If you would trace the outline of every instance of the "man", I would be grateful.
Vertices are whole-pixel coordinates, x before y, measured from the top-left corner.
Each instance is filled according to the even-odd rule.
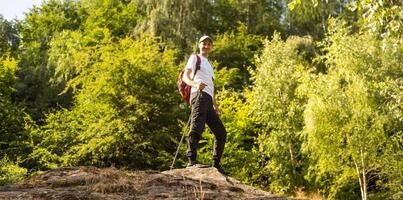
[[[197,56],[200,56],[200,69],[194,74],[196,67],[197,58],[194,54],[188,60],[183,78],[184,82],[189,85],[192,86],[190,98],[191,106],[191,120],[188,141],[188,146],[187,155],[189,162],[187,167],[207,167],[197,162],[197,154],[198,144],[205,127],[206,122],[213,133],[215,137],[213,157],[213,167],[217,168],[221,173],[225,174],[225,173],[220,164],[220,162],[224,149],[227,133],[219,117],[220,111],[214,97],[214,85],[213,81],[214,77],[214,71],[213,66],[208,62],[208,57],[213,48],[213,40],[208,36],[204,36],[199,39],[199,48],[200,52]]]

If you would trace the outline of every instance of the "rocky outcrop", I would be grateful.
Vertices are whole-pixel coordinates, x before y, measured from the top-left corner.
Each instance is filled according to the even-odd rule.
[[[79,167],[75,168],[64,168],[54,169],[32,177],[27,179],[23,184],[5,187],[0,187],[0,199],[19,199],[23,200],[34,199],[80,200],[105,199],[111,200],[118,199],[205,199],[236,199],[273,200],[288,199],[290,198],[280,197],[264,191],[243,184],[233,178],[222,175],[214,168],[176,169],[162,172],[152,171],[131,171],[119,170],[112,168],[101,169],[93,167]]]

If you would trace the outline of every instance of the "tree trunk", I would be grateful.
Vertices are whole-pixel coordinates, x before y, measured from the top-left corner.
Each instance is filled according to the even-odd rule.
[[[367,200],[367,183],[366,170],[366,166],[364,160],[364,158],[362,150],[361,151],[361,159],[362,169],[363,185],[363,190],[364,192],[362,200],[363,198],[363,200]]]
[[[364,199],[363,196],[364,198],[363,183],[359,167],[357,163],[356,162],[355,160],[354,162],[356,169],[356,171],[358,176],[360,188],[362,199]]]
[[[361,167],[355,160],[354,163],[356,167],[356,171],[359,179],[360,188],[362,199],[363,200],[367,200],[367,181],[364,158],[362,151],[361,149],[360,153],[361,163]]]
[[[288,129],[287,132],[289,138],[288,147],[289,147],[290,159],[292,167],[293,177],[297,176],[296,175],[296,171],[295,170],[296,166],[296,162],[294,154],[295,154],[294,151],[292,142],[292,138],[290,134],[290,132]]]

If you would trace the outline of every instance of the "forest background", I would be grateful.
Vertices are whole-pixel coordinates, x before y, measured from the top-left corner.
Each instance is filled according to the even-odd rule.
[[[176,86],[176,78],[191,54],[197,51],[197,38],[207,34],[214,38],[214,50],[210,58],[215,68],[216,98],[223,113],[221,118],[229,133],[222,163],[230,175],[248,184],[276,193],[294,196],[300,193],[313,194],[329,199],[403,199],[403,37],[403,6],[401,1],[387,0],[237,0],[48,0],[26,12],[25,19],[9,21],[0,16],[0,185],[11,184],[45,170],[59,167],[87,165],[141,170],[145,169],[166,170],[170,166],[190,111],[182,101]],[[201,141],[200,162],[210,163],[213,136],[206,130]],[[182,145],[180,156],[175,167],[185,167],[185,145]]]

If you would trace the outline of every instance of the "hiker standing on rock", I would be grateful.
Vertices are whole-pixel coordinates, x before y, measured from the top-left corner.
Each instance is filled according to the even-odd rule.
[[[193,87],[191,89],[190,102],[191,106],[190,127],[188,141],[188,146],[187,155],[189,162],[187,167],[208,167],[197,162],[197,154],[198,144],[205,127],[206,122],[213,133],[215,137],[213,157],[213,167],[217,168],[221,173],[225,173],[220,164],[220,162],[223,152],[225,144],[227,132],[222,122],[219,117],[220,111],[214,97],[214,71],[213,66],[209,63],[208,58],[209,53],[213,50],[213,40],[208,36],[202,36],[199,40],[199,47],[200,53],[197,55],[192,55],[189,59],[186,65],[185,71],[182,78],[185,83]],[[197,63],[201,68],[196,70]]]

